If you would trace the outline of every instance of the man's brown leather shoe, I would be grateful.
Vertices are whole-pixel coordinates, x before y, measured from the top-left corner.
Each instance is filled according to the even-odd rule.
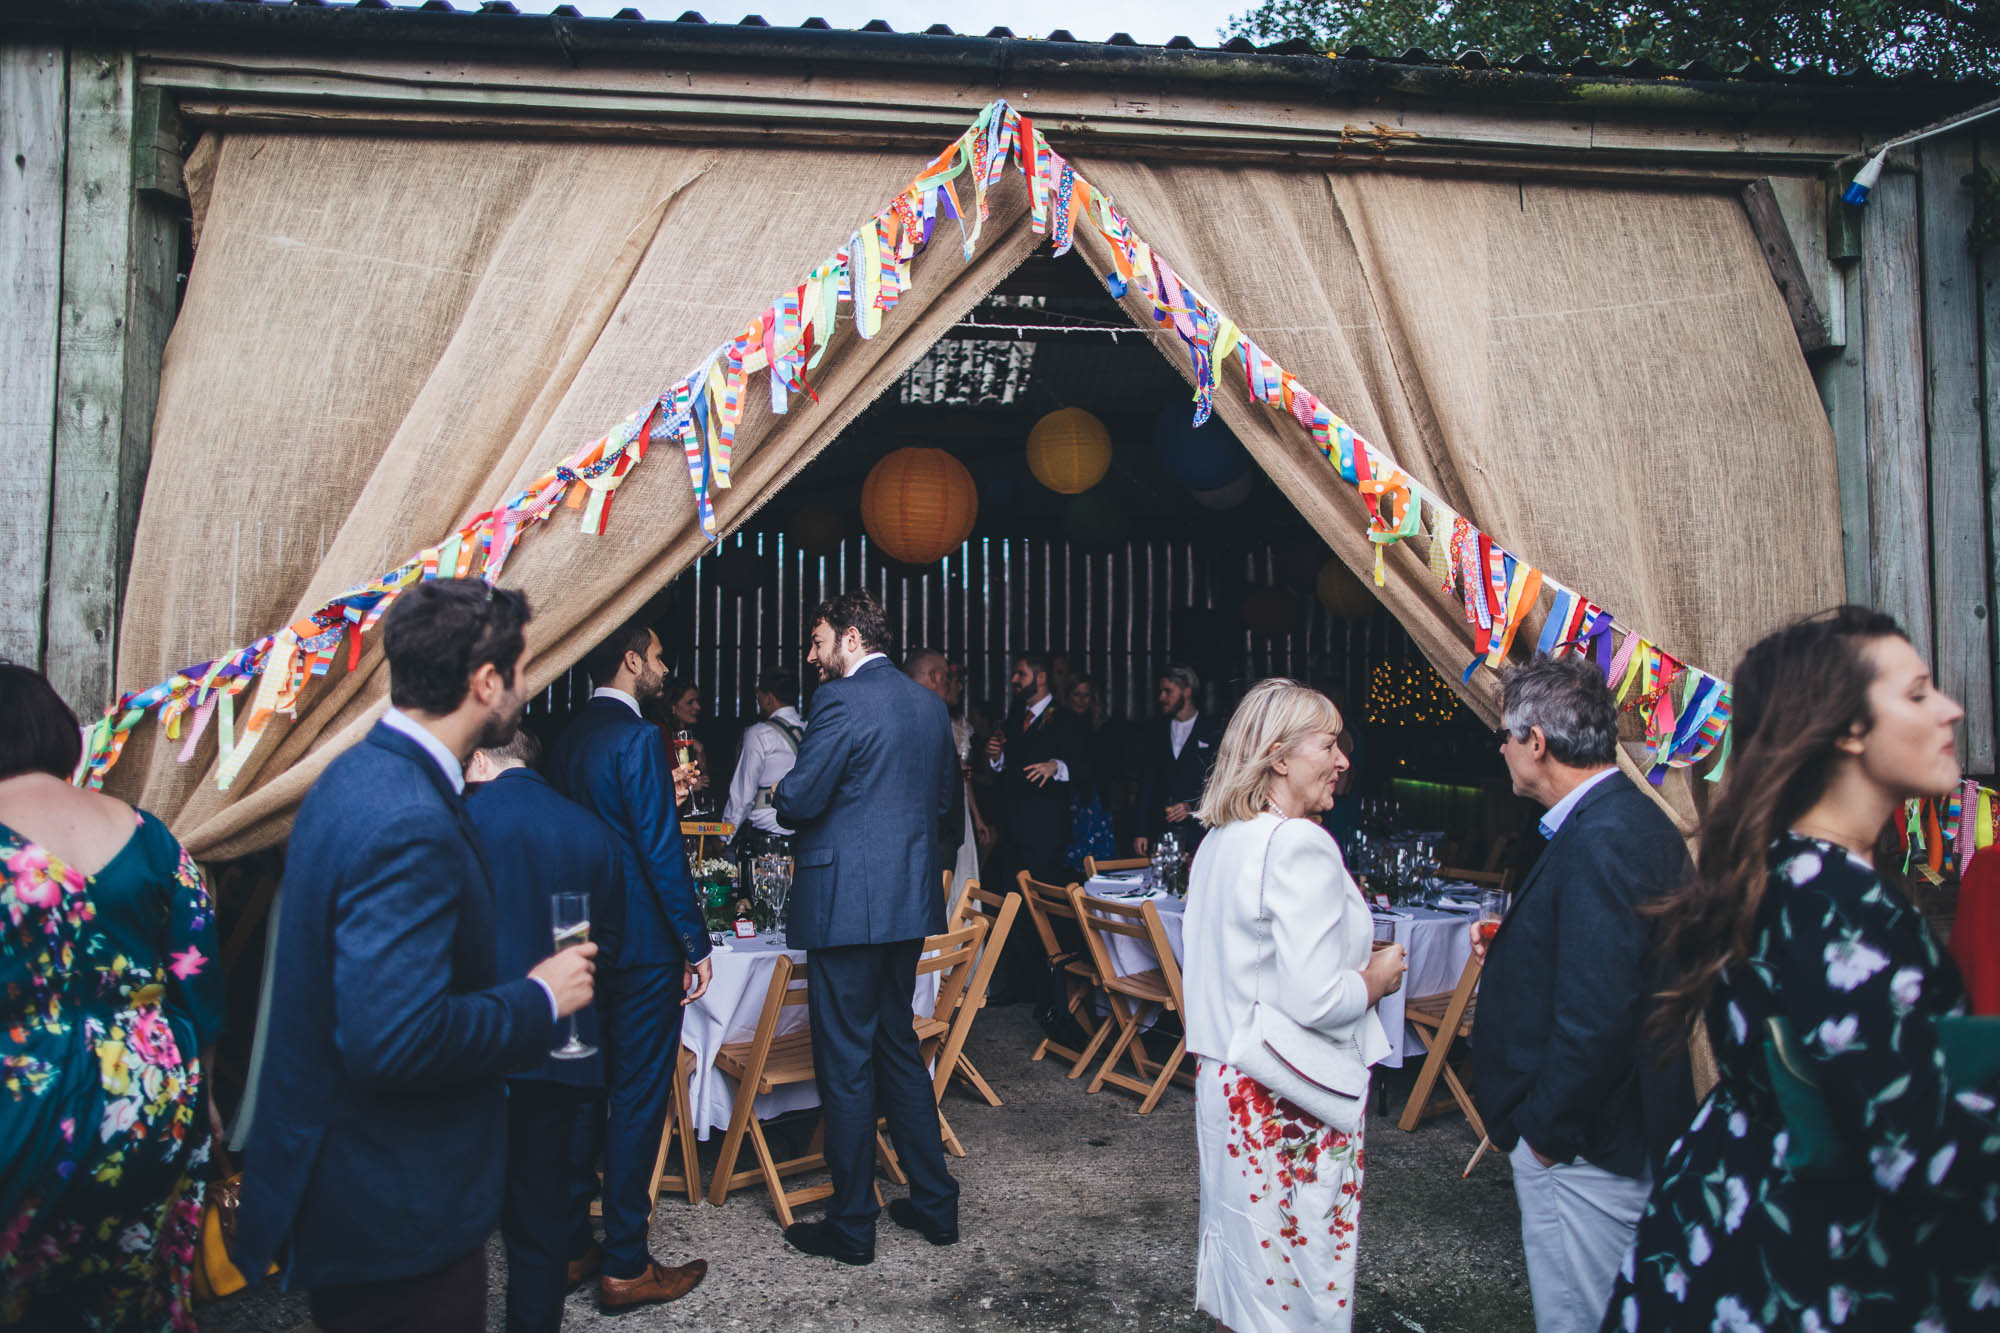
[[[580,1257],[568,1261],[566,1268],[566,1291],[573,1291],[587,1278],[600,1272],[602,1259],[602,1250],[594,1244],[590,1250]]]
[[[708,1267],[706,1260],[696,1259],[671,1269],[653,1261],[645,1273],[633,1279],[619,1279],[606,1275],[600,1276],[600,1308],[602,1313],[615,1314],[680,1299],[702,1282]]]

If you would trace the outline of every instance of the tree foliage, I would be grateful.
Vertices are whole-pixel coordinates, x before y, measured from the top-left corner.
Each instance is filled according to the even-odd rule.
[[[1888,73],[1919,72],[1953,79],[2000,76],[2000,0],[1638,0],[1630,5],[1572,0],[1262,0],[1255,8],[1232,17],[1225,33],[1267,43],[1302,38],[1331,53],[1362,45],[1385,57],[1419,48],[1440,57],[1475,49],[1497,62],[1531,55],[1560,65],[1587,57],[1614,64],[1645,58],[1671,68],[1701,60],[1727,71],[1750,63],[1778,70],[1803,69],[1846,75],[1865,69]]]

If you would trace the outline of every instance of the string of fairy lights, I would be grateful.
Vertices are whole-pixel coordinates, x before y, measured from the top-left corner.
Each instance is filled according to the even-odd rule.
[[[1370,725],[1405,726],[1441,726],[1451,721],[1460,705],[1450,686],[1428,663],[1418,658],[1399,660],[1381,660],[1373,668],[1367,700],[1367,720]]]

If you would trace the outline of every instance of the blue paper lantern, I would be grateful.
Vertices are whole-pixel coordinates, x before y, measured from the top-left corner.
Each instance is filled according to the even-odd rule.
[[[1220,490],[1245,475],[1252,465],[1249,454],[1224,424],[1214,417],[1198,429],[1192,423],[1192,405],[1177,400],[1164,407],[1157,417],[1152,431],[1155,461],[1172,479],[1191,490],[1209,492]]]

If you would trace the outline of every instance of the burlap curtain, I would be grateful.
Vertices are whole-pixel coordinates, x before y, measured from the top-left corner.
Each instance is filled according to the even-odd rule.
[[[1749,642],[1788,618],[1840,601],[1843,587],[1834,440],[1782,303],[1738,201],[1730,194],[1409,176],[1373,170],[1331,174],[1078,160],[1079,171],[1115,198],[1141,236],[1336,412],[1509,549],[1594,600],[1683,660],[1726,677]],[[1339,556],[1359,572],[1373,566],[1364,506],[1288,415],[1248,401],[1234,360],[1216,410]],[[1394,549],[1382,597],[1438,671],[1455,682],[1473,653],[1461,603],[1440,591],[1424,562],[1429,544],[1416,540]],[[1497,681],[1481,670],[1464,694],[1486,717],[1496,717]],[[1674,780],[1663,793],[1685,828],[1696,804],[1686,781]],[[1091,263],[1109,272],[1108,248],[1078,228]],[[1127,299],[1135,320],[1153,326],[1146,306]],[[1170,334],[1160,344],[1186,366]]]
[[[191,168],[201,234],[187,301],[169,348],[119,657],[127,688],[270,630],[436,538],[649,399],[832,250],[922,165],[896,153],[248,135],[204,143]],[[1331,406],[1503,543],[1696,665],[1725,674],[1748,641],[1781,619],[1838,599],[1841,569],[1832,439],[1784,311],[1737,202],[1725,194],[1079,160],[1160,253]],[[718,517],[738,521],[808,460],[1031,248],[1018,179],[1008,178],[974,263],[962,265],[950,235],[917,263],[917,287],[867,343],[844,330],[815,381],[821,402],[773,419],[758,387],[739,437],[737,480]],[[701,550],[684,466],[656,453],[619,492],[607,536],[582,537],[566,512],[525,542],[505,578],[535,599],[530,682],[550,680]],[[354,674],[334,673],[226,796],[211,785],[213,741],[185,768],[147,727],[115,778],[207,858],[273,843],[324,761],[358,736],[380,708],[386,682],[373,653]],[[1296,426],[1228,384],[1216,395],[1220,414],[1342,559],[1364,572],[1372,562],[1362,505]],[[1434,664],[1454,680],[1471,653],[1462,616],[1413,551],[1396,549],[1382,597]],[[1083,257],[1108,272],[1103,246],[1079,227]],[[1482,672],[1468,697],[1491,714],[1492,680]]]
[[[200,231],[187,299],[167,352],[153,454],[121,632],[120,679],[130,688],[270,631],[444,535],[668,387],[837,247],[923,166],[907,153],[246,135],[203,143],[191,167]],[[812,379],[819,396],[774,419],[759,379],[739,435],[734,485],[718,506],[718,522],[737,521],[805,463],[1029,251],[1024,190],[1012,179],[999,191],[979,256],[968,266],[949,242],[918,260],[914,287],[871,341],[845,327]],[[692,560],[702,547],[685,464],[676,452],[656,450],[618,492],[606,536],[584,537],[567,510],[527,537],[503,579],[532,599],[530,684],[545,684]],[[186,767],[149,722],[113,776],[117,789],[168,819],[195,855],[232,857],[283,838],[296,805],[327,759],[358,737],[380,711],[387,686],[377,645],[353,674],[339,670],[308,691],[299,719],[268,737],[230,793],[213,787],[214,737]]]

